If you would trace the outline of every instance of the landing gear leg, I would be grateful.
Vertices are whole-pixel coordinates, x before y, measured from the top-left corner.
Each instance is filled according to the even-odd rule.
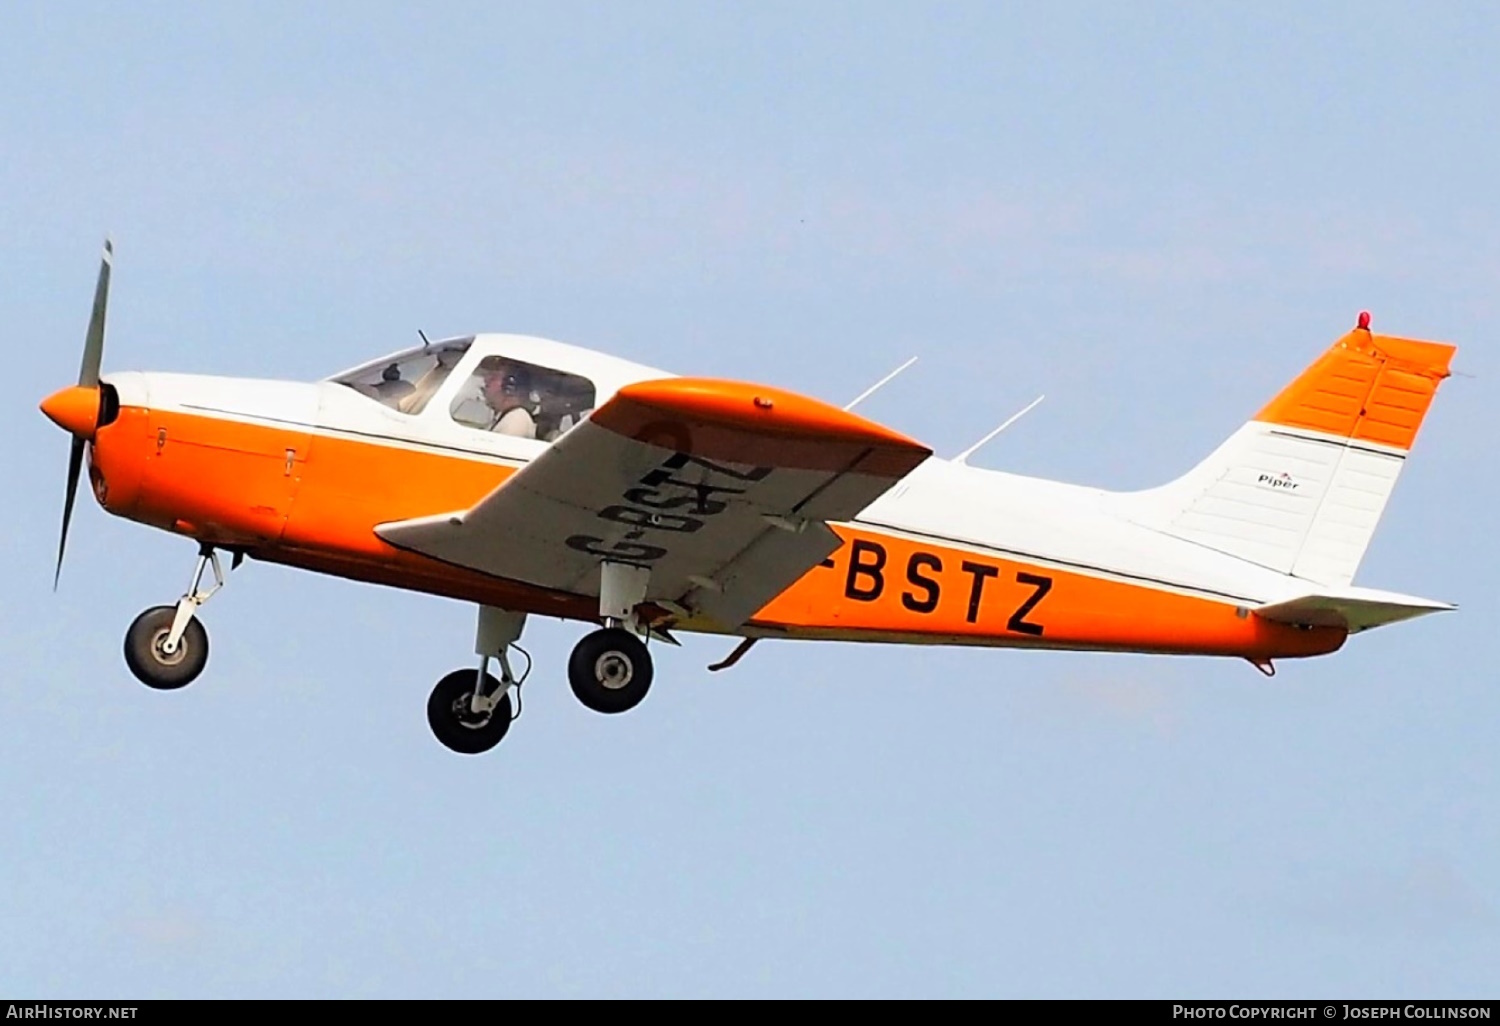
[[[127,631],[124,646],[124,657],[133,674],[144,684],[157,690],[174,690],[190,684],[204,669],[208,655],[208,639],[206,631],[196,616],[197,610],[224,586],[224,575],[217,551],[205,543],[201,548],[189,589],[174,607],[164,606],[153,607],[140,614]],[[205,591],[202,586],[205,571],[210,568],[213,572],[215,584]]]
[[[442,678],[431,693],[427,707],[429,725],[440,743],[461,754],[480,754],[493,748],[508,732],[513,716],[510,692],[524,681],[525,673],[519,680],[513,675],[508,654],[524,629],[525,615],[482,605],[479,609],[475,651],[480,657],[478,668],[457,670]],[[491,658],[498,662],[501,672],[498,681],[488,670]]]
[[[600,613],[606,627],[582,638],[571,654],[568,671],[570,685],[575,695],[586,707],[601,713],[620,713],[635,707],[643,700],[653,679],[653,664],[645,645],[637,635],[641,630],[637,609],[645,598],[649,577],[649,570],[625,564],[606,562],[601,565]]]

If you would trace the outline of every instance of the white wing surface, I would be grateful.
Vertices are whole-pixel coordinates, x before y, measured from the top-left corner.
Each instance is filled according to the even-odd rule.
[[[646,600],[694,627],[732,630],[841,545],[827,522],[850,520],[931,454],[929,449],[889,429],[816,400],[765,386],[706,379],[674,378],[630,384],[471,509],[382,525],[376,533],[394,545],[485,573],[576,594],[598,595],[601,561],[626,563],[650,569]]]

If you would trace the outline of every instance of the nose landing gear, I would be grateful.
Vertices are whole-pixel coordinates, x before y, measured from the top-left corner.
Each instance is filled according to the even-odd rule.
[[[210,546],[202,545],[189,590],[175,606],[157,606],[145,610],[131,623],[124,641],[124,658],[130,670],[144,685],[159,690],[174,690],[184,687],[197,678],[206,665],[209,649],[207,632],[196,616],[197,610],[224,586],[225,580],[217,551]],[[202,589],[203,576],[210,567],[216,583],[206,591]],[[233,567],[238,565],[242,556],[236,552]]]
[[[174,647],[169,651],[166,644],[171,634],[176,611],[173,606],[156,606],[143,611],[130,625],[124,640],[124,657],[128,667],[140,682],[156,690],[173,690],[184,687],[198,677],[206,665],[208,654],[208,635],[200,621],[193,619],[181,633]]]

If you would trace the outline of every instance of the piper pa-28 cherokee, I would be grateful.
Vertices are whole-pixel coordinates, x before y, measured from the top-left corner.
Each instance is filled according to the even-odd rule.
[[[1354,633],[1452,606],[1350,584],[1455,347],[1373,334],[1367,316],[1193,470],[1163,486],[1125,494],[973,468],[853,413],[777,387],[680,376],[544,339],[493,333],[426,343],[313,384],[158,373],[100,374],[111,253],[106,243],[78,383],[45,399],[41,410],[73,436],[58,572],[85,450],[93,492],[106,511],[197,540],[200,553],[187,595],[143,612],[127,630],[125,662],[151,688],[178,689],[200,675],[208,654],[198,609],[224,583],[219,551],[361,580],[461,599],[478,606],[477,665],[443,676],[428,699],[429,726],[444,745],[463,754],[490,750],[510,728],[515,679],[508,656],[532,612],[600,625],[574,647],[567,669],[572,690],[589,709],[618,714],[642,701],[654,677],[646,641],[692,630],[741,638],[723,669],[760,638],[791,638],[1236,656],[1274,673],[1273,659],[1333,653]]]

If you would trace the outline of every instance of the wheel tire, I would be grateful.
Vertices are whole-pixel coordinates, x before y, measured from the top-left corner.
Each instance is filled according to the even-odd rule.
[[[571,653],[568,669],[569,682],[576,697],[589,709],[606,714],[621,713],[633,708],[645,697],[653,678],[652,659],[643,642],[633,634],[620,628],[608,628],[596,631],[582,638]]]
[[[189,622],[175,653],[169,656],[160,649],[169,633],[177,611],[173,605],[148,608],[134,620],[127,631],[124,642],[124,658],[131,672],[144,684],[156,690],[175,690],[186,686],[200,675],[208,660],[209,644],[206,630],[196,616]]]
[[[469,668],[454,671],[438,681],[430,695],[427,705],[427,714],[430,727],[437,740],[452,751],[462,754],[480,754],[488,751],[500,742],[509,730],[512,714],[511,696],[507,693],[490,713],[479,718],[470,710],[477,670]],[[500,687],[500,681],[490,674],[485,673],[485,694],[491,694]]]

